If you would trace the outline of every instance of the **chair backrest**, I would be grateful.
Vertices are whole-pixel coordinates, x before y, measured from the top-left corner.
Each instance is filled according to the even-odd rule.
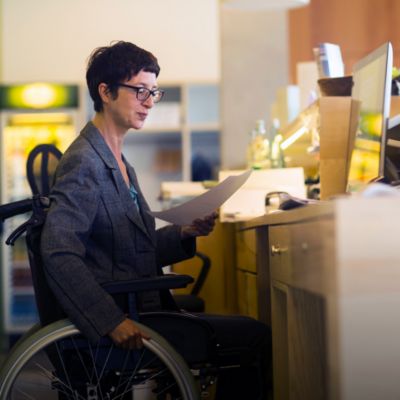
[[[54,180],[54,176],[57,164],[62,155],[61,151],[55,146],[51,144],[40,144],[31,151],[28,156],[26,170],[28,181],[33,195],[48,196],[49,193]]]
[[[174,299],[179,308],[185,310],[189,312],[205,312],[205,301],[198,296],[201,289],[207,277],[209,270],[211,266],[211,262],[210,258],[206,255],[200,252],[196,252],[195,256],[201,259],[202,262],[200,271],[190,293],[188,294],[174,294]]]
[[[193,286],[191,291],[191,295],[197,296],[199,293],[206,279],[209,272],[211,266],[211,262],[210,258],[206,255],[200,252],[196,252],[196,256],[200,258],[202,260],[202,264],[200,272]]]

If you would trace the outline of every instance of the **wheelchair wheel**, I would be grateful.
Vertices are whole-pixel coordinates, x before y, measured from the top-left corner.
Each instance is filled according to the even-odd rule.
[[[46,399],[103,400],[158,400],[198,400],[200,396],[192,374],[181,356],[159,335],[145,326],[138,324],[140,328],[150,336],[151,340],[144,340],[144,346],[141,350],[128,351],[115,347],[110,340],[102,340],[96,345],[90,344],[68,320],[63,319],[34,332],[19,343],[11,352],[0,371],[0,400]]]

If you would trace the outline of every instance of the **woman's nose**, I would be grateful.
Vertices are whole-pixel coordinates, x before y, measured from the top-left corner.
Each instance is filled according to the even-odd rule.
[[[153,97],[151,94],[143,103],[146,107],[151,108],[153,107],[155,103],[154,102]]]

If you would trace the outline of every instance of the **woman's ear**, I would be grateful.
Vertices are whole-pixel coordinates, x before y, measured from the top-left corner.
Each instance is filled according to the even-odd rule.
[[[99,95],[103,103],[108,103],[109,101],[110,92],[107,84],[103,83],[100,83],[98,87],[98,89]]]

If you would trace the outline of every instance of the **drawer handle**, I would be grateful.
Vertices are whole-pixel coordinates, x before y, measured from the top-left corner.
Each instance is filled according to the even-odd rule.
[[[272,256],[277,255],[279,255],[288,251],[288,249],[287,247],[283,247],[272,245],[271,246],[271,252]]]
[[[301,245],[301,248],[303,252],[307,252],[309,248],[309,246],[307,242],[303,242]]]

